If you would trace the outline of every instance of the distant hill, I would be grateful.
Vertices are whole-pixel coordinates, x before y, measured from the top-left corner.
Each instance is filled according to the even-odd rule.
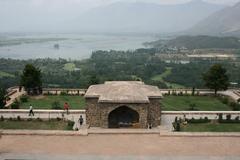
[[[110,5],[89,10],[89,11],[82,15],[77,19],[78,23],[75,27],[80,30],[94,31],[109,32],[175,32],[179,31],[184,30],[193,26],[203,19],[207,17],[213,13],[226,7],[222,5],[212,4],[199,0],[194,0],[187,3],[182,4],[168,5],[162,5],[150,3],[142,3],[138,2],[134,3],[120,2],[114,3]]]
[[[240,2],[235,5],[231,7],[228,7],[217,12],[211,15],[207,18],[203,20],[190,29],[188,33],[195,34],[214,35],[222,35],[224,36],[229,35],[240,36]]]
[[[165,42],[165,45],[171,47],[185,47],[189,49],[207,49],[211,48],[234,49],[239,49],[240,47],[240,42],[239,38],[231,37],[222,37],[204,36],[180,36],[176,38]],[[158,47],[162,46],[162,41],[160,40],[158,41],[152,42],[153,47],[159,48]],[[147,43],[150,44],[152,43]]]

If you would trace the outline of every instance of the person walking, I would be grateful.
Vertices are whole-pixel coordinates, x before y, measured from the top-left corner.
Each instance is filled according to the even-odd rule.
[[[82,116],[81,114],[79,120],[80,128],[82,126],[84,121]]]
[[[30,103],[29,112],[29,116],[32,116],[30,115],[34,116],[33,107]]]

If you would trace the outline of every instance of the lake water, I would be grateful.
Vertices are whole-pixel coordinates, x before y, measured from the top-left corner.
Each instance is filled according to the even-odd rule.
[[[30,43],[23,43],[18,45],[4,46],[0,46],[0,57],[3,58],[24,59],[47,58],[53,58],[80,59],[89,58],[92,52],[92,51],[99,50],[133,50],[139,48],[144,48],[143,43],[146,42],[156,40],[156,37],[150,36],[144,36],[114,35],[94,35],[72,34],[38,34],[33,35],[20,35],[16,36],[14,35],[2,37],[0,41],[9,40],[29,39],[56,38],[65,38],[65,40],[55,41],[38,42]],[[53,47],[57,44],[59,45],[59,49]]]

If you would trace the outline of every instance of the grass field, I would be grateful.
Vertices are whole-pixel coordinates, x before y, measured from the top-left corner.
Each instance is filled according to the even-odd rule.
[[[222,124],[210,123],[203,123],[201,124],[188,124],[184,126],[184,124],[181,128],[181,131],[186,132],[240,132],[240,124],[234,123],[229,123],[225,124],[221,123]]]
[[[60,96],[56,96],[50,95],[52,96],[43,96],[29,97],[28,102],[24,103],[21,103],[20,109],[28,109],[31,103],[34,109],[51,109],[52,107],[52,103],[56,101],[58,101],[59,102],[61,107],[63,108],[64,103],[66,102],[70,105],[70,109],[83,109],[85,106],[85,102],[84,97],[78,96],[64,96],[58,95]]]
[[[224,104],[215,97],[205,96],[165,96],[162,100],[161,102],[163,107],[163,110],[170,111],[186,111],[190,110],[190,106],[191,104],[195,104],[194,110],[195,109],[199,111],[228,111],[232,109],[228,106],[229,105]]]
[[[48,121],[39,121],[33,120],[35,121],[0,121],[0,129],[21,129],[38,130],[72,130],[72,126],[68,126],[68,123],[63,121],[58,121],[54,120]]]
[[[166,77],[172,73],[172,68],[168,67],[167,67],[164,73],[163,73],[159,75],[157,75],[151,78],[151,79],[155,81],[159,81],[166,84],[168,88],[176,88],[174,89],[181,88],[186,88],[183,86],[178,84],[166,82],[164,79]]]
[[[67,71],[74,71],[74,70],[76,67],[77,66],[73,63],[67,63],[65,64],[63,69]]]
[[[16,77],[12,74],[10,74],[6,72],[0,71],[0,78],[7,77],[12,77],[10,78]]]

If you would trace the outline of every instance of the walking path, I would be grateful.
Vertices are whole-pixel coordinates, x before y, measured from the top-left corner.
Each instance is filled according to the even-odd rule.
[[[14,87],[16,88],[12,88],[10,92],[13,92],[13,94],[10,94],[9,98],[10,98],[9,102],[8,100],[5,106],[7,109],[15,100],[16,99],[25,94],[27,93],[22,89],[22,90],[20,93],[18,87]]]

